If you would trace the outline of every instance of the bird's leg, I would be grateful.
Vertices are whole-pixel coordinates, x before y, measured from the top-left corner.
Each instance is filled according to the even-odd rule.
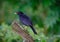
[[[21,27],[24,29],[24,27],[22,23],[20,22]]]
[[[22,29],[26,31],[26,33],[30,33],[27,31],[27,26],[23,25],[20,21],[20,24],[22,28]]]
[[[21,27],[25,30],[26,30],[25,25],[24,25],[20,22]]]
[[[27,26],[23,25],[22,24],[22,28],[26,31],[24,32],[29,33],[27,30]]]

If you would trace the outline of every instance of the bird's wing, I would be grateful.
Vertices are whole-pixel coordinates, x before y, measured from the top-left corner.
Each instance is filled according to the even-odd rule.
[[[20,17],[22,23],[26,25],[32,25],[32,22],[28,16],[24,15]]]

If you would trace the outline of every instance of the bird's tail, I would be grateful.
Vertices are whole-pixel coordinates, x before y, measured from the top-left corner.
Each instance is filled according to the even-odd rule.
[[[30,26],[34,33],[35,34],[37,34],[36,30],[32,27],[34,26]]]

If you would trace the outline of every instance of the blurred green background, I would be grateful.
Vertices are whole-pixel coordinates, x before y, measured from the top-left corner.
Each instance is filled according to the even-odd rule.
[[[36,42],[60,42],[60,0],[0,0],[0,42],[22,42],[23,41],[21,37],[16,33],[12,30],[12,28],[11,24],[13,21],[14,20],[18,21],[19,19],[19,18],[16,14],[15,16],[15,12],[19,10],[23,12],[30,17],[33,23],[35,28],[38,33],[38,35],[34,35],[34,34],[30,28],[28,27],[26,27],[28,32],[29,32],[29,33],[33,38],[35,41]]]

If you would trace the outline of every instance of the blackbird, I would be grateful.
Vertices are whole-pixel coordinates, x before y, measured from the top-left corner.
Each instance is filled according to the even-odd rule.
[[[21,11],[17,12],[17,13],[19,17],[19,19],[23,25],[28,26],[31,28],[34,33],[34,34],[38,34],[37,33],[34,28],[33,25],[33,24],[29,17],[22,12]]]

